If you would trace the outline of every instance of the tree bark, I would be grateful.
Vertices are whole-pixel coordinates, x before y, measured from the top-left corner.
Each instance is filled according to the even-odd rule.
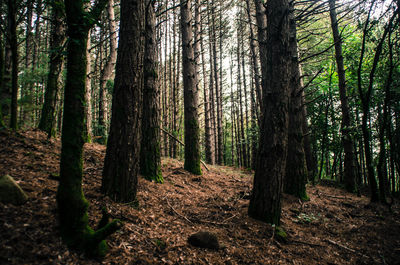
[[[216,134],[217,142],[216,140],[217,145],[216,150],[217,150],[216,157],[216,162],[219,166],[223,164],[223,148],[222,115],[222,106],[221,91],[222,87],[220,87],[220,78],[221,78],[218,67],[217,53],[217,49],[216,24],[215,20],[216,20],[215,8],[216,8],[215,2],[216,1],[212,0],[211,7],[211,26],[212,37],[211,41],[212,45],[213,63],[214,71],[213,69],[214,77],[215,94],[216,102],[216,114],[217,118],[216,123],[216,131],[215,129]],[[222,65],[218,66],[222,68]]]
[[[11,98],[11,107],[10,128],[16,131],[18,126],[17,122],[18,116],[18,89],[19,91],[18,84],[18,52],[17,29],[17,24],[16,17],[17,9],[15,0],[8,0],[8,24],[10,37],[9,35],[11,51],[12,70],[11,73],[11,89],[12,93]]]
[[[145,40],[144,65],[144,79],[143,102],[143,113],[142,120],[147,121],[142,123],[142,137],[141,144],[140,167],[141,174],[147,179],[159,183],[163,183],[163,178],[161,170],[160,136],[159,108],[158,105],[159,90],[157,82],[158,77],[157,66],[157,55],[156,50],[157,48],[155,23],[154,2],[150,0],[146,4]]]
[[[52,11],[51,19],[52,18],[50,46],[50,53],[49,72],[47,76],[47,85],[45,93],[45,99],[42,111],[41,119],[39,124],[39,128],[47,133],[49,137],[55,136],[55,118],[56,112],[57,96],[59,93],[64,62],[63,48],[66,38],[65,26],[63,19],[61,4],[60,0],[53,2]]]
[[[2,99],[4,89],[3,84],[4,75],[5,65],[4,52],[3,37],[1,33],[0,35],[0,128],[5,128],[5,124],[4,122],[2,106],[3,106],[3,97]]]
[[[201,52],[200,52],[202,60],[203,85],[204,108],[205,130],[205,152],[206,162],[209,164],[215,164],[213,147],[212,143],[211,122],[210,111],[211,113],[209,98],[206,69],[205,64],[205,55],[204,57],[205,51],[203,41],[203,39],[200,35],[200,42]],[[204,31],[203,30],[203,24],[201,18],[200,20],[200,32]]]
[[[143,85],[143,72],[144,40],[143,35],[145,16],[145,1],[141,0],[121,0],[121,16],[118,53],[116,67],[116,75],[114,85],[111,123],[103,172],[102,187],[102,192],[111,197],[114,201],[123,202],[131,202],[136,199],[139,165],[140,152],[141,126],[142,99]]]
[[[184,168],[190,172],[197,175],[201,175],[200,158],[200,140],[198,116],[198,94],[196,64],[194,54],[192,24],[191,1],[180,0],[181,20],[182,50],[182,68],[184,88],[184,115],[185,137],[185,157]]]
[[[289,50],[291,59],[290,62],[290,95],[289,118],[288,144],[287,161],[291,162],[286,164],[286,173],[284,179],[285,184],[284,189],[285,193],[291,194],[303,200],[309,200],[306,192],[307,172],[304,149],[303,132],[302,128],[303,122],[302,94],[303,88],[301,87],[299,66],[296,22],[294,16],[294,8],[293,4],[290,4],[290,23],[289,21],[290,39]]]
[[[107,248],[107,244],[104,240],[107,236],[116,231],[121,226],[120,222],[116,220],[101,227],[95,232],[88,224],[88,218],[87,213],[88,203],[84,196],[82,189],[83,147],[84,142],[85,118],[85,93],[87,38],[89,30],[98,19],[102,10],[106,4],[105,0],[96,3],[90,12],[83,11],[83,1],[65,0],[65,7],[67,18],[68,34],[69,40],[67,49],[68,53],[67,60],[67,77],[65,91],[65,97],[60,170],[60,181],[57,193],[57,201],[61,233],[62,237],[68,246],[85,252],[90,255],[95,255],[104,256]]]
[[[85,131],[86,135],[86,142],[91,143],[93,135],[92,132],[92,91],[91,78],[92,80],[91,73],[91,63],[92,63],[90,50],[91,44],[91,31],[90,29],[88,33],[87,44],[87,53],[86,57],[87,61],[86,66],[86,71],[85,92],[85,119],[86,127]]]
[[[110,52],[104,67],[101,72],[100,77],[99,107],[99,117],[98,121],[99,131],[99,136],[103,137],[101,138],[100,143],[106,143],[107,134],[108,130],[108,95],[107,82],[112,79],[113,71],[115,67],[117,55],[117,29],[115,20],[114,9],[114,0],[109,0],[107,8],[107,14],[110,36]]]
[[[289,38],[289,4],[287,0],[269,0],[267,11],[268,24],[267,33],[267,46],[260,45],[260,49],[268,56],[265,57],[261,56],[261,62],[267,70],[266,75],[262,75],[263,83],[263,116],[261,124],[259,151],[257,161],[253,187],[253,191],[250,202],[248,212],[251,217],[270,223],[280,225],[281,207],[281,195],[283,187],[283,180],[285,173],[287,150],[288,125],[289,119],[288,111],[289,99],[289,69],[290,65]],[[258,24],[259,29],[263,26]],[[262,20],[267,20],[264,16]],[[257,5],[260,1],[256,0]]]

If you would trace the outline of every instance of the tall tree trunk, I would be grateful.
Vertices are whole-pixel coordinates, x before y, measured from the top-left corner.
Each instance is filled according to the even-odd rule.
[[[351,118],[346,89],[346,81],[345,74],[344,61],[342,51],[342,40],[339,31],[336,11],[336,7],[335,0],[329,0],[330,11],[331,25],[333,34],[335,49],[338,76],[339,80],[339,91],[341,103],[342,117],[341,132],[342,130],[342,140],[345,158],[344,159],[344,174],[345,186],[348,191],[353,192],[356,190],[355,180],[354,149],[353,150],[354,143],[352,137],[352,125]]]
[[[267,28],[267,24],[266,11],[263,3],[266,2],[261,0],[254,0],[256,11],[257,33],[259,49],[259,55],[261,64],[261,84],[262,90],[260,94],[260,108],[262,109],[264,104],[263,99],[265,95],[263,93],[266,86],[267,78],[266,80],[267,72],[267,65],[261,61],[267,62],[267,31],[266,33]],[[261,117],[260,121],[263,119]],[[262,116],[262,110],[261,114]]]
[[[11,107],[9,102],[10,102],[12,91],[11,93],[12,84],[11,86],[12,66],[12,53],[9,39],[5,37],[4,48],[4,63],[3,78],[1,84],[1,88],[2,86],[0,97],[1,95],[0,101],[2,108],[3,114],[9,124],[10,113],[11,111],[10,107]],[[10,28],[7,24],[7,33],[5,34],[10,34],[9,31]]]
[[[109,0],[107,8],[107,14],[110,36],[109,35],[110,43],[110,52],[103,69],[102,70],[100,76],[100,81],[99,104],[99,117],[98,122],[99,130],[99,134],[102,138],[101,137],[100,143],[105,143],[108,130],[108,94],[107,83],[112,78],[117,56],[117,29],[115,20],[114,9],[114,0]]]
[[[261,86],[259,76],[260,78],[259,67],[259,61],[256,52],[256,43],[254,34],[253,29],[251,16],[250,5],[250,0],[246,0],[246,8],[247,16],[250,32],[250,49],[252,60],[252,65],[254,73],[255,89],[255,90],[257,97],[257,105],[258,105],[257,109],[262,107],[261,101],[262,97],[261,92]]]
[[[177,11],[173,10],[173,29],[172,36],[173,40],[172,44],[173,48],[172,55],[172,63],[173,67],[172,71],[173,75],[172,85],[171,83],[172,89],[172,134],[176,137],[178,137],[178,126],[177,122],[178,116],[178,105],[179,105],[177,101],[179,97],[179,85],[178,87],[179,81],[179,61],[177,62],[176,58],[179,51],[179,47],[177,52],[176,36],[177,34],[176,12]],[[171,142],[172,153],[172,157],[175,158],[177,157],[177,144],[176,140]],[[175,0],[172,1],[173,6],[175,6]]]
[[[180,0],[181,20],[182,48],[182,67],[184,86],[184,115],[185,137],[185,157],[184,168],[193,174],[202,175],[200,164],[200,138],[198,116],[198,87],[196,66],[194,54],[192,24],[191,1]]]
[[[223,10],[222,4],[224,1],[219,0],[219,54],[220,52],[219,61],[219,66],[220,64],[219,70],[220,74],[219,75],[219,83],[220,81],[219,88],[219,96],[218,94],[220,109],[218,113],[220,122],[219,127],[219,133],[221,140],[219,151],[220,149],[221,165],[225,163],[225,144],[224,140],[225,140],[223,127],[224,129],[223,108],[223,39],[224,29],[223,25],[222,8]]]
[[[16,17],[17,9],[15,0],[8,0],[8,21],[10,45],[11,49],[12,72],[11,73],[11,88],[12,93],[11,100],[11,109],[10,128],[17,131],[18,105],[18,53],[17,30],[17,24]]]
[[[237,76],[238,82],[238,86],[237,90],[238,92],[239,114],[238,119],[240,119],[240,123],[238,120],[238,125],[240,128],[240,143],[242,156],[241,157],[241,165],[245,167],[246,168],[248,167],[247,158],[247,150],[244,125],[245,121],[244,120],[243,109],[242,88],[246,89],[246,84],[242,84],[241,77],[241,62],[240,58],[241,54],[240,49],[240,33],[241,29],[237,29],[237,63],[238,73],[237,71],[238,77]]]
[[[251,156],[249,143],[248,128],[249,121],[248,100],[247,90],[246,69],[245,59],[244,42],[244,27],[242,24],[241,31],[240,41],[241,51],[242,66],[243,76],[243,81],[244,101],[244,108],[245,113],[243,123],[243,129],[246,133],[243,136],[244,144],[244,148],[246,148],[246,157],[244,157],[245,165],[246,168],[250,167]],[[241,20],[244,21],[244,19]]]
[[[65,91],[64,118],[63,122],[62,143],[60,170],[60,181],[57,193],[57,200],[61,234],[65,242],[69,247],[78,249],[86,252],[92,255],[97,255],[104,256],[107,248],[107,244],[104,240],[107,236],[114,232],[121,226],[119,221],[115,221],[109,223],[105,226],[101,226],[96,232],[89,227],[87,213],[88,203],[84,196],[82,189],[83,146],[85,139],[84,135],[85,125],[85,104],[84,100],[85,96],[86,65],[87,39],[89,30],[97,20],[107,1],[97,2],[89,13],[83,11],[83,1],[65,0],[65,7],[67,18],[68,34],[67,77]]]
[[[371,5],[371,9],[369,11],[368,17],[364,27],[361,51],[357,73],[358,79],[357,86],[362,105],[363,114],[362,119],[362,131],[364,142],[365,160],[370,188],[371,192],[371,201],[375,202],[379,201],[377,186],[373,164],[373,155],[372,148],[370,144],[370,131],[368,127],[368,119],[370,115],[370,104],[374,81],[375,74],[377,67],[383,48],[383,44],[385,40],[387,35],[391,29],[391,25],[397,14],[396,11],[389,20],[375,50],[372,67],[369,74],[369,81],[367,91],[364,92],[362,85],[362,80],[361,76],[362,66],[364,58],[366,37],[369,30],[369,23],[370,15],[372,11],[373,5]]]
[[[140,167],[140,171],[143,176],[149,180],[159,183],[163,183],[163,179],[161,169],[160,136],[159,108],[158,105],[159,90],[157,82],[158,77],[157,66],[157,55],[156,50],[157,48],[155,23],[154,2],[150,0],[146,4],[145,44],[144,61],[144,79],[143,102],[143,113],[142,120],[147,121],[142,123],[142,137],[141,144]]]
[[[204,109],[205,129],[205,152],[206,162],[209,164],[215,164],[214,155],[212,141],[211,126],[210,107],[209,96],[207,82],[207,76],[205,64],[205,55],[204,57],[205,51],[203,41],[203,36],[202,38],[200,34],[200,41],[201,53],[200,51],[202,62],[203,84]],[[201,18],[200,21],[200,32],[203,32],[203,26]],[[197,1],[196,4],[198,3]]]
[[[102,187],[102,192],[111,197],[114,201],[125,202],[131,202],[136,199],[140,153],[141,125],[142,100],[143,82],[143,70],[144,40],[143,35],[145,16],[145,1],[141,0],[121,0],[121,17],[119,37],[119,43],[116,67],[116,73],[114,85],[111,123],[103,172]]]
[[[390,89],[393,79],[393,70],[394,66],[393,61],[393,45],[391,41],[391,31],[390,29],[388,38],[389,56],[389,70],[387,78],[385,85],[385,95],[383,109],[383,114],[380,114],[381,118],[381,124],[379,132],[379,144],[380,148],[378,165],[377,166],[379,184],[380,198],[381,203],[387,203],[386,199],[387,187],[387,178],[386,153],[386,141],[385,137],[386,129],[390,126],[388,123],[389,119],[390,105],[391,98]],[[389,25],[390,27],[393,25]]]
[[[283,188],[283,179],[285,174],[287,151],[288,124],[289,120],[288,109],[290,92],[289,89],[289,71],[290,63],[289,40],[289,4],[288,0],[268,0],[267,16],[262,19],[268,18],[267,37],[266,45],[260,45],[260,49],[267,55],[266,57],[260,56],[262,65],[266,68],[266,75],[262,75],[263,83],[263,111],[260,134],[260,141],[252,194],[248,210],[249,215],[254,218],[270,223],[280,225],[281,207],[281,195]],[[260,0],[255,0],[256,4],[260,4]],[[258,27],[262,29],[262,25],[258,24]]]
[[[231,88],[230,92],[231,106],[230,111],[232,124],[231,125],[231,148],[232,166],[236,165],[235,164],[235,154],[234,150],[235,142],[235,109],[234,111],[235,105],[233,87],[233,50],[231,50],[230,55],[230,88]]]
[[[4,124],[3,113],[2,109],[3,103],[2,104],[3,97],[2,99],[4,87],[3,86],[4,73],[5,67],[4,52],[3,37],[1,33],[0,34],[0,129],[3,128],[5,128],[5,122]]]
[[[165,16],[166,16],[164,38],[164,69],[163,76],[164,80],[162,98],[163,106],[162,104],[163,111],[162,116],[163,114],[162,122],[163,120],[163,126],[166,130],[167,129],[169,125],[168,116],[168,108],[169,110],[168,101],[168,80],[167,76],[168,72],[168,39],[168,26],[169,22],[167,8],[168,10],[168,1],[165,1],[165,7],[166,11]],[[164,134],[164,140],[163,138],[164,146],[164,156],[168,156],[169,154],[169,135],[165,133]]]
[[[307,170],[304,149],[303,132],[302,128],[303,122],[302,94],[303,88],[301,87],[298,54],[296,22],[294,16],[294,8],[293,4],[290,4],[290,23],[289,27],[290,33],[290,37],[289,50],[291,59],[290,62],[290,95],[289,118],[288,144],[287,161],[291,161],[286,164],[286,173],[284,179],[284,191],[289,194],[291,194],[303,200],[309,199],[306,193]]]
[[[65,25],[63,21],[63,11],[61,7],[62,6],[60,0],[58,0],[53,3],[51,16],[52,20],[50,46],[50,53],[49,72],[47,76],[47,85],[45,93],[45,99],[42,111],[41,119],[39,124],[39,128],[47,133],[49,137],[55,136],[55,118],[56,112],[57,96],[59,93],[63,67],[64,63],[63,47],[66,39]]]
[[[210,112],[212,137],[213,141],[213,162],[217,164],[218,158],[218,135],[217,128],[216,109],[216,105],[215,98],[216,100],[215,89],[215,79],[214,75],[215,75],[214,59],[213,38],[213,33],[211,13],[210,9],[212,8],[211,3],[207,0],[207,19],[208,25],[209,47],[209,62],[210,66],[209,91],[210,92],[209,96]]]
[[[311,143],[309,128],[309,126],[307,120],[307,107],[305,103],[305,99],[303,79],[301,78],[300,79],[300,85],[302,88],[301,94],[302,114],[302,121],[303,139],[305,156],[307,168],[308,179],[312,181],[314,183],[315,178],[318,172],[318,167],[317,162],[315,158]],[[302,77],[302,68],[300,64],[299,65],[299,73],[300,77]]]
[[[92,97],[91,93],[92,88],[91,83],[92,76],[91,69],[91,63],[92,63],[90,50],[91,46],[91,30],[89,30],[87,41],[87,53],[86,57],[87,61],[86,66],[86,72],[85,93],[85,103],[86,101],[85,108],[86,136],[86,142],[91,143],[92,141],[93,136],[92,131]]]
[[[212,45],[213,62],[214,84],[215,89],[216,107],[216,113],[217,119],[216,124],[216,128],[215,132],[216,132],[217,143],[216,150],[217,150],[216,157],[216,163],[222,166],[223,162],[223,144],[222,121],[222,100],[220,96],[220,88],[221,90],[219,79],[221,79],[218,67],[217,52],[216,21],[215,23],[216,17],[215,10],[216,6],[214,0],[212,0],[211,7],[211,25],[212,37],[211,41]],[[218,66],[222,68],[222,65]]]

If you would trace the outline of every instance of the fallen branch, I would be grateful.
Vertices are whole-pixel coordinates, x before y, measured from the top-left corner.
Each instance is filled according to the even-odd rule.
[[[357,254],[363,257],[368,258],[369,258],[369,257],[363,254],[358,252],[355,250],[345,246],[341,244],[336,242],[329,239],[325,239],[325,241],[333,245],[337,246],[346,250],[352,253]]]
[[[164,129],[160,127],[160,130],[167,134],[169,136],[183,146],[184,146],[186,145],[173,135]],[[204,167],[205,167],[208,172],[209,170],[209,169],[206,165],[204,161],[200,160],[200,161]]]
[[[165,199],[168,205],[173,211],[174,212],[179,216],[183,218],[190,223],[192,224],[194,223],[185,216],[176,211],[173,207],[169,202],[167,197],[165,197]]]

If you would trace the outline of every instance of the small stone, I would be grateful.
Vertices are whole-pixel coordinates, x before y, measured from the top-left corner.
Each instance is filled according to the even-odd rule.
[[[221,248],[217,236],[213,233],[206,231],[201,231],[191,235],[188,239],[188,243],[194,246],[202,248],[214,249],[216,250]]]

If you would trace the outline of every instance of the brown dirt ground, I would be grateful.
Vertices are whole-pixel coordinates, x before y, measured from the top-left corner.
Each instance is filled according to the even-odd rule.
[[[57,228],[55,197],[58,181],[53,179],[59,172],[60,140],[48,141],[43,133],[36,131],[28,131],[17,134],[1,131],[0,136],[0,174],[10,174],[30,196],[29,201],[22,206],[0,204],[0,264],[211,264],[400,264],[400,230],[399,205],[396,201],[390,213],[387,207],[369,204],[368,198],[354,195],[333,187],[319,185],[307,187],[310,201],[303,203],[293,197],[285,196],[283,201],[282,226],[288,233],[288,242],[278,242],[270,225],[252,219],[247,216],[248,197],[252,184],[252,175],[229,167],[213,166],[200,177],[192,175],[185,171],[181,161],[166,158],[161,161],[165,183],[161,185],[139,179],[138,205],[115,203],[100,193],[101,176],[105,147],[98,144],[86,144],[83,188],[87,199],[90,201],[89,214],[91,226],[95,226],[101,217],[100,207],[106,206],[114,217],[124,221],[123,228],[107,240],[111,250],[102,261],[85,258],[83,254],[68,250],[62,243]],[[200,230],[206,230],[216,233],[225,248],[217,251],[192,247],[187,242],[188,236]]]

